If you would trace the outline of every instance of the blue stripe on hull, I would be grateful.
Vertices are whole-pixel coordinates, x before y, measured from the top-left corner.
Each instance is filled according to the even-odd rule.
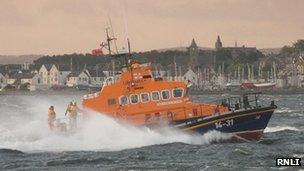
[[[268,112],[261,114],[257,114],[246,116],[242,116],[226,120],[224,119],[218,122],[214,123],[201,127],[195,129],[195,131],[200,133],[203,134],[211,130],[215,130],[226,133],[249,131],[265,129],[271,117],[273,112],[271,111],[272,112]]]

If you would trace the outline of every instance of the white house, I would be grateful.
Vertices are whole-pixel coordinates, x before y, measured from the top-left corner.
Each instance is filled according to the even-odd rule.
[[[71,72],[69,68],[65,66],[60,66],[52,65],[52,66],[49,72],[49,81],[51,85],[65,85],[66,83],[66,79],[67,77]]]
[[[197,85],[198,85],[198,75],[194,72],[192,71],[194,70],[189,69],[188,70],[184,75],[184,80],[186,81],[190,81],[192,84]]]
[[[78,85],[89,85],[90,83],[90,76],[87,70],[84,70],[80,72],[73,72],[69,73],[66,79],[66,85],[69,87],[74,87]]]
[[[34,85],[42,84],[42,81],[39,74],[37,73],[29,73],[25,74],[21,74],[20,77],[21,84],[25,84]]]
[[[17,81],[18,77],[19,74],[22,74],[20,73],[15,73],[17,74],[10,75],[7,79],[7,84],[12,85]]]
[[[90,77],[90,84],[100,86],[104,83],[103,82],[106,78],[106,76],[103,71],[99,70],[87,70],[88,74]]]
[[[53,65],[48,64],[44,64],[40,67],[39,72],[40,77],[42,80],[42,84],[47,85],[50,83],[49,76],[49,72],[52,66]]]

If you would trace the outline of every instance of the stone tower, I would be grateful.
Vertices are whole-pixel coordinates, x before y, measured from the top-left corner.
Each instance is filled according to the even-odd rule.
[[[218,35],[217,40],[215,44],[215,48],[218,49],[222,48],[222,43],[220,39],[220,35],[219,37]]]
[[[188,48],[190,58],[189,63],[189,67],[193,69],[197,66],[197,62],[198,52],[198,50],[199,52],[198,47],[193,37],[191,44]]]

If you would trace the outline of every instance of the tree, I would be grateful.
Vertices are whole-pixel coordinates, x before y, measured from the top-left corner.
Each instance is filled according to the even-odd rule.
[[[280,52],[282,54],[286,56],[287,56],[293,53],[294,52],[294,48],[289,46],[286,46],[282,47],[282,48]]]
[[[298,52],[304,52],[304,40],[296,40],[298,41],[294,43],[293,46],[295,51]]]

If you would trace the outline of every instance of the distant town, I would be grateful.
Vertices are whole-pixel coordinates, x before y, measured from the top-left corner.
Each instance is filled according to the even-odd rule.
[[[192,84],[191,89],[197,91],[206,91],[210,92],[221,91],[236,91],[247,90],[258,91],[273,90],[275,91],[304,90],[304,40],[297,40],[291,45],[287,45],[276,51],[265,51],[259,50],[255,47],[248,47],[244,45],[239,46],[236,41],[234,47],[225,47],[219,35],[215,40],[215,44],[214,48],[202,48],[196,44],[195,38],[191,40],[188,47],[157,50],[146,52],[133,53],[132,58],[143,63],[150,63],[153,71],[154,78],[161,78],[164,80],[175,80],[184,81]],[[102,53],[92,54],[72,54],[49,56],[34,56],[37,58],[21,63],[0,64],[0,91],[19,91],[23,90],[27,91],[48,90],[61,90],[71,88],[79,90],[99,90],[104,84],[115,81],[120,73],[120,69],[124,64],[123,59],[115,59],[108,55]]]

